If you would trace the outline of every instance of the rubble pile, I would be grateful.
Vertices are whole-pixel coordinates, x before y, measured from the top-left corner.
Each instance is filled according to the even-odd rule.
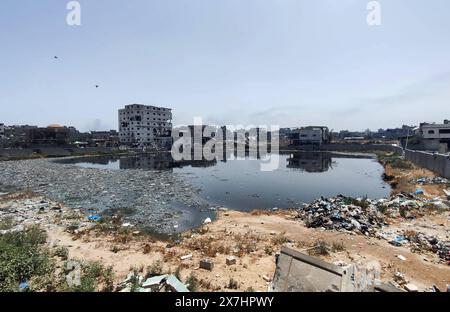
[[[342,195],[330,198],[321,198],[309,204],[305,204],[303,208],[298,210],[298,218],[304,220],[307,226],[313,228],[321,228],[358,233],[369,236],[379,237],[383,236],[380,230],[388,218],[413,218],[424,210],[430,208],[445,209],[449,208],[448,202],[444,202],[439,198],[429,200],[421,198],[409,193],[400,193],[387,198],[376,200],[346,197]]]
[[[319,199],[299,210],[298,217],[304,220],[308,227],[317,228],[321,227],[323,228],[343,231],[358,232],[365,235],[374,236],[377,231],[384,223],[384,217],[378,210],[374,202],[368,199],[354,199],[339,195],[336,197],[326,199],[324,198]]]
[[[404,238],[404,243],[401,245],[409,243],[413,251],[420,251],[424,250],[431,251],[437,254],[441,259],[446,261],[450,261],[450,241],[439,240],[438,238],[428,235],[421,233],[416,233],[415,235],[409,236]]]
[[[414,179],[410,181],[411,184],[424,185],[433,185],[450,184],[450,182],[448,179],[441,177],[421,177],[423,178]]]

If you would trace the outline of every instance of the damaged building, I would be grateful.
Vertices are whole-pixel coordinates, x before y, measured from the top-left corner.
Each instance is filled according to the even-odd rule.
[[[56,124],[54,124],[44,128],[32,128],[27,130],[26,135],[26,142],[28,146],[63,146],[69,144],[70,129]]]
[[[136,147],[149,147],[161,149],[170,149],[172,144],[172,112],[170,108],[158,107],[139,104],[126,105],[126,107],[118,110],[119,124],[119,140],[121,144]]]
[[[91,141],[94,147],[117,147],[119,144],[119,133],[115,130],[111,130],[107,131],[91,131]]]
[[[439,151],[446,154],[449,150],[450,144],[450,121],[445,119],[443,124],[429,123],[421,123],[418,130],[418,134],[421,139],[423,146],[425,150],[435,151]]]
[[[331,136],[328,127],[322,126],[310,126],[296,129],[291,132],[291,145],[320,145],[329,143],[331,140]]]

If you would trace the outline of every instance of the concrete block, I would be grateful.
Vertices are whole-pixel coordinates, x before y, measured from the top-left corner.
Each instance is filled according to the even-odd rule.
[[[200,268],[207,270],[212,271],[214,267],[214,262],[212,260],[206,259],[204,259],[200,261]]]
[[[235,265],[237,261],[235,257],[233,256],[229,256],[231,257],[227,257],[226,260],[226,264],[229,265]]]

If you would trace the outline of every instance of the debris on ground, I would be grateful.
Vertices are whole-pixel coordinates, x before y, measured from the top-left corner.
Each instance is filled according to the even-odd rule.
[[[90,215],[89,217],[88,215],[88,220],[93,222],[97,222],[101,221],[102,217],[101,219],[101,216],[97,215]]]
[[[144,281],[144,277],[137,274],[133,272],[131,272],[124,281],[117,286],[117,290],[120,292],[189,292],[188,288],[176,277],[173,275],[165,275],[155,276],[151,277]]]
[[[409,283],[405,285],[404,288],[409,292],[418,292],[419,290],[417,286],[411,283]]]
[[[412,251],[430,251],[436,253],[441,259],[446,261],[450,261],[450,241],[439,240],[439,239],[435,237],[430,235],[426,235],[422,233],[415,233],[408,236],[407,241],[410,245]]]
[[[226,260],[226,264],[230,266],[231,265],[235,265],[236,263],[237,262],[235,257],[233,256],[229,256],[231,257],[227,257]]]
[[[194,256],[191,254],[187,254],[189,255],[181,256],[180,259],[183,260],[187,260],[192,258]]]
[[[304,206],[304,208],[298,211],[298,217],[305,221],[307,227],[314,228],[321,228],[351,232],[358,232],[365,235],[374,236],[376,232],[384,223],[384,218],[372,201],[368,199],[353,199],[339,194],[337,197],[329,198],[328,199],[322,198]]]
[[[411,180],[410,182],[411,184],[420,185],[435,185],[450,184],[450,180],[447,179],[442,177],[422,177],[420,178]]]
[[[200,263],[199,267],[202,269],[203,269],[207,270],[212,271],[214,267],[214,262],[212,260],[208,259],[204,259],[200,261]]]

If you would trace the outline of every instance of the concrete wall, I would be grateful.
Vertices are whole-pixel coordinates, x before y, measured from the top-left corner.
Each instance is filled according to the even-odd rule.
[[[406,159],[410,161],[418,166],[428,169],[441,176],[450,179],[450,156],[446,155],[429,153],[429,152],[406,150]]]
[[[325,144],[320,147],[321,150],[328,151],[344,151],[355,152],[376,151],[397,152],[403,150],[399,147],[388,144],[344,144],[340,143],[342,144]]]
[[[9,158],[27,158],[32,156],[57,157],[69,156],[84,155],[103,153],[105,154],[117,151],[117,148],[101,148],[103,147],[83,148],[69,147],[63,148],[53,147],[55,148],[48,147],[43,148],[38,148],[30,149],[32,148],[22,149],[10,149],[0,148],[0,157]]]
[[[416,165],[434,172],[435,173],[440,176],[450,179],[450,156],[439,154],[435,154],[422,151],[406,150],[406,159],[410,161]],[[324,144],[319,147],[303,146],[284,148],[284,150],[290,150],[288,149],[303,151],[309,151],[313,150],[320,151],[365,152],[374,151],[384,151],[396,153],[402,155],[404,150],[399,146],[376,144]]]
[[[361,152],[378,151],[395,152],[397,153],[403,151],[400,147],[387,144],[355,144],[332,143],[328,144],[323,144],[319,146],[306,145],[302,146],[290,146],[285,148],[280,146],[280,150],[290,150],[309,151],[313,150],[320,151],[328,151],[351,152]]]

